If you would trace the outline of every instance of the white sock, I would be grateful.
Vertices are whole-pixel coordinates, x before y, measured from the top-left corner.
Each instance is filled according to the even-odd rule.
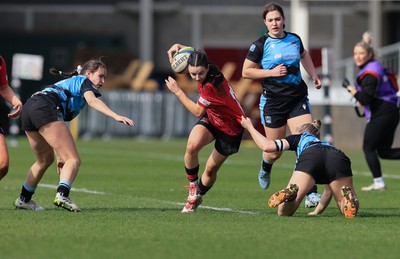
[[[385,185],[383,177],[380,177],[372,179],[374,180],[374,183],[376,187],[384,187]]]

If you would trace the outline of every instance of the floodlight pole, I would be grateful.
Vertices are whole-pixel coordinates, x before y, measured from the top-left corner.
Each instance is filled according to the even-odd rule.
[[[329,53],[328,48],[324,47],[321,51],[322,51],[322,84],[324,96],[323,101],[324,99],[324,111],[323,122],[325,133],[325,140],[330,143],[333,143],[333,138],[331,130],[332,119],[331,114],[330,96],[329,89],[330,91],[331,82],[329,72]]]

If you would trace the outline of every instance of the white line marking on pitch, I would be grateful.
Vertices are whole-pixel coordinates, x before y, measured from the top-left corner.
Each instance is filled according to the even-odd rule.
[[[353,170],[353,175],[366,176],[372,177],[372,176],[371,172],[361,171],[359,171]],[[388,174],[383,174],[384,179],[385,178],[394,179],[400,179],[400,175]]]
[[[106,194],[105,192],[101,192],[92,190],[89,190],[85,188],[74,188],[74,187],[70,189],[73,191],[86,193],[97,194],[102,194],[102,195]],[[56,189],[59,187],[57,185],[43,184],[38,184],[39,186],[47,188]]]
[[[257,214],[257,213],[249,211],[236,210],[229,208],[222,208],[207,206],[198,206],[204,209],[207,209],[217,211],[230,212],[234,213],[249,214]],[[71,188],[72,191],[87,193],[96,194],[106,194],[105,192],[101,192],[92,190],[89,190],[85,188]],[[38,186],[47,188],[56,189],[59,187],[57,185],[45,184],[38,184]],[[185,205],[184,203],[168,202],[165,203],[183,206]]]
[[[230,212],[234,213],[249,214],[256,215],[257,213],[249,211],[236,210],[229,208],[223,208],[207,206],[200,205],[199,208],[207,209],[217,211]],[[173,203],[177,205],[183,206],[186,204],[184,203]]]

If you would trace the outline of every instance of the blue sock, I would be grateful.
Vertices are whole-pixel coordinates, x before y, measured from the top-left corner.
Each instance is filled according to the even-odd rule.
[[[36,187],[32,187],[30,186],[25,182],[24,181],[23,187],[28,191],[32,193],[34,193],[36,189]]]

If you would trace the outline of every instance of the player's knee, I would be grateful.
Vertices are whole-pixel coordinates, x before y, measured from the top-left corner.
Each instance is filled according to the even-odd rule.
[[[362,148],[364,153],[374,152],[376,151],[376,147],[373,146],[369,143],[363,143],[363,147]]]
[[[194,155],[195,155],[200,151],[201,147],[195,143],[193,142],[189,142],[187,145],[186,149],[186,153],[191,156]]]
[[[79,168],[81,164],[81,161],[79,156],[77,157],[70,158],[65,161],[65,164],[68,163],[68,165],[73,167],[74,168]]]
[[[286,216],[290,216],[292,215],[288,213],[283,211],[278,211],[277,214],[279,216],[285,217]]]
[[[267,153],[266,158],[269,162],[272,162],[277,160],[281,157],[282,153],[280,152],[278,153]]]

